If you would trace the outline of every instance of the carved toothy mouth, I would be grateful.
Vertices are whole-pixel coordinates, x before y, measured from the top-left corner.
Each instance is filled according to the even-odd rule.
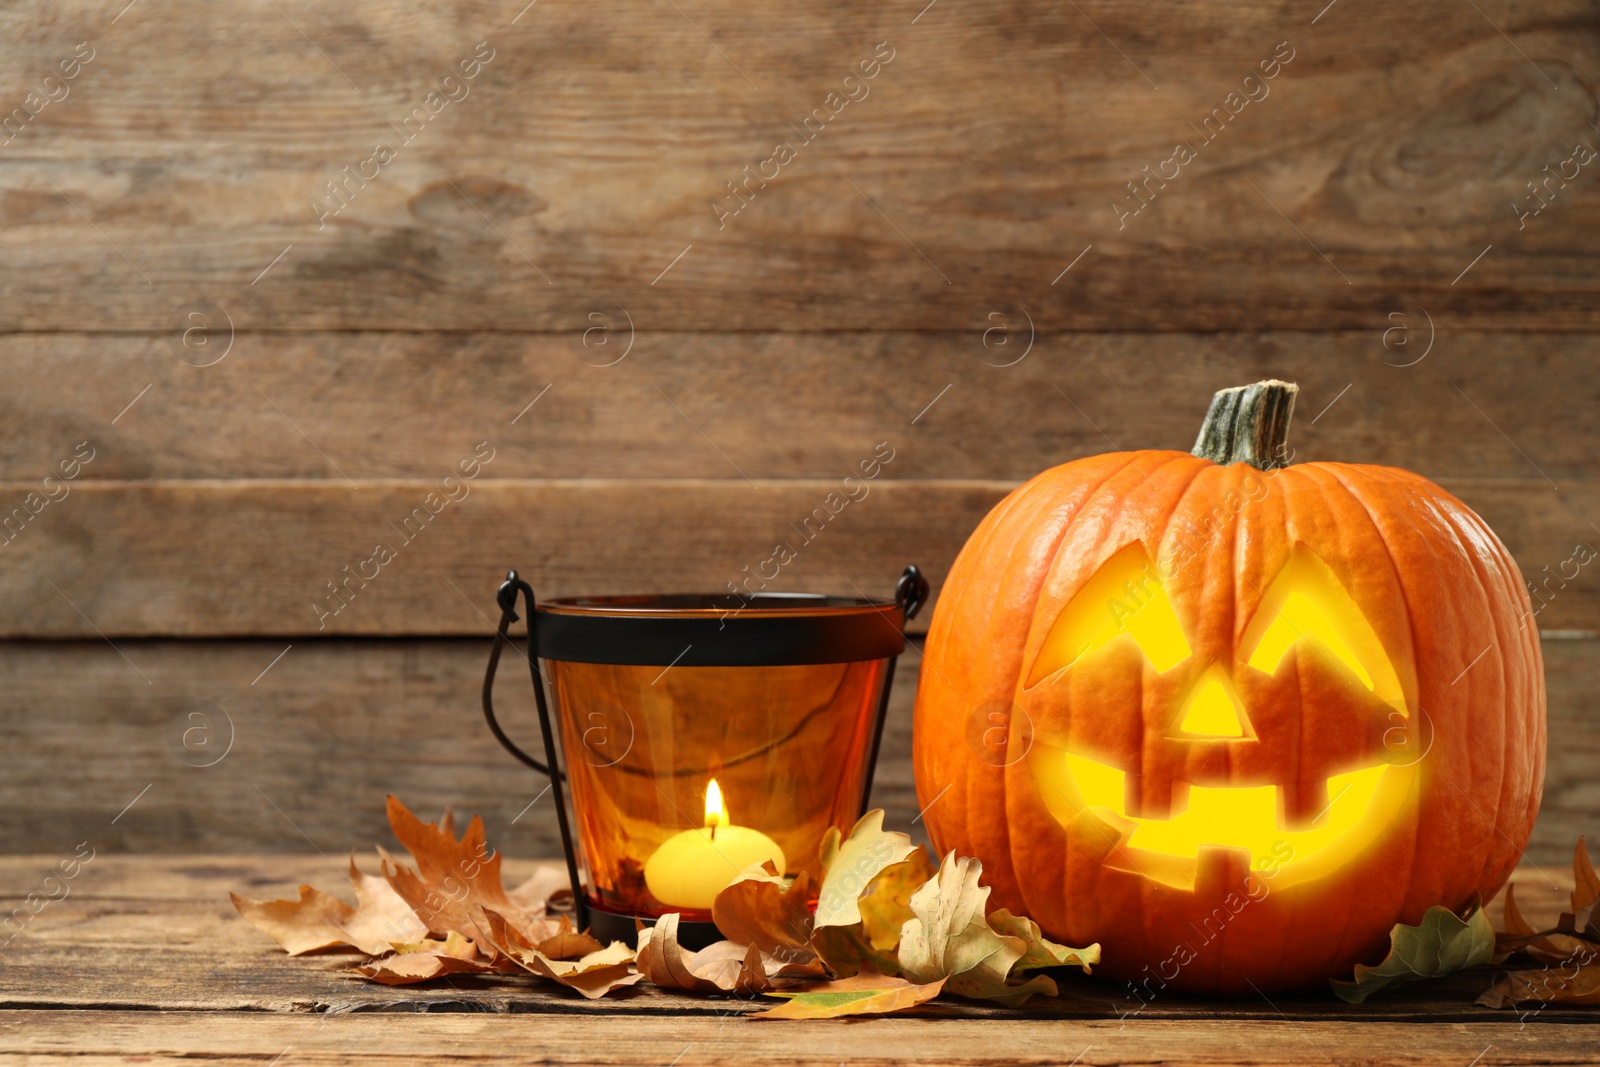
[[[1085,817],[1108,846],[1104,861],[1107,866],[1144,875],[1154,881],[1192,891],[1204,869],[1269,872],[1275,887],[1321,878],[1361,855],[1396,820],[1413,791],[1417,765],[1379,764],[1328,777],[1328,805],[1304,826],[1286,827],[1281,791],[1277,786],[1208,787],[1179,782],[1174,785],[1171,817],[1162,820],[1127,814],[1124,771],[1106,763],[1046,745],[1035,745],[1029,756],[1030,768],[1045,805],[1064,828]]]

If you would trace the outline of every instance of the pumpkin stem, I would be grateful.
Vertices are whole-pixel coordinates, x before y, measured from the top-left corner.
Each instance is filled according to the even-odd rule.
[[[1288,466],[1290,459],[1287,436],[1298,387],[1295,383],[1267,379],[1250,385],[1216,391],[1192,452],[1193,455],[1226,465],[1242,461],[1262,471]]]

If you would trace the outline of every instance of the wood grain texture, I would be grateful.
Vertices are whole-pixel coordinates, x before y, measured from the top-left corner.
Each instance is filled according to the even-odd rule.
[[[0,596],[11,607],[0,620],[0,636],[121,636],[477,635],[493,631],[493,591],[509,567],[518,568],[540,595],[717,591],[766,569],[778,542],[790,544],[796,559],[776,570],[775,588],[886,596],[903,565],[915,561],[938,587],[961,544],[1014,483],[893,481],[880,477],[857,502],[841,504],[842,480],[745,481],[746,480],[528,481],[478,479],[458,504],[443,501],[441,479],[398,481],[80,483],[0,546],[9,564],[0,574]],[[1446,478],[1440,481],[1482,515],[1532,578],[1558,573],[1577,543],[1598,540],[1588,517],[1600,514],[1600,482],[1569,483],[1554,491],[1544,482]],[[1580,570],[1570,582],[1553,581],[1537,622],[1544,629],[1600,628],[1600,584]],[[0,499],[23,500],[39,483],[0,483]]]
[[[85,440],[98,450],[82,479],[327,479],[437,478],[485,438],[498,450],[485,478],[737,478],[739,470],[756,479],[841,478],[886,439],[901,449],[884,478],[1024,480],[1054,464],[1119,448],[1191,449],[1214,390],[1274,376],[1295,381],[1303,390],[1288,437],[1296,459],[1399,465],[1433,478],[1552,479],[1557,485],[1593,478],[1600,437],[1592,412],[1600,407],[1600,339],[1592,335],[1469,332],[1415,308],[1351,333],[1034,334],[1014,307],[993,320],[977,315],[963,332],[782,333],[630,333],[622,316],[584,335],[353,333],[266,334],[191,326],[188,348],[176,329],[159,335],[1,334],[0,480],[40,479]]]
[[[273,856],[227,853],[188,856],[94,854],[68,882],[67,895],[30,917],[5,947],[8,966],[0,975],[0,1011],[72,1008],[298,1013],[406,1012],[713,1018],[727,1018],[752,1007],[748,998],[684,996],[645,986],[594,1001],[538,982],[462,976],[420,987],[398,988],[351,980],[339,972],[357,956],[333,951],[293,959],[238,916],[227,895],[232,891],[254,899],[292,895],[300,883],[350,897],[343,869],[310,854]],[[1479,1008],[1472,1001],[1491,981],[1486,967],[1434,983],[1404,987],[1358,1008],[1342,1007],[1326,989],[1310,989],[1265,1000],[1154,995],[1131,1017],[1139,1025],[1172,1020],[1317,1021],[1344,1012],[1368,1025],[1388,1022],[1496,1024],[1518,1016]],[[1022,1010],[949,999],[917,1009],[913,1018],[1114,1020],[1140,1006],[1121,986],[1068,974],[1058,997],[1034,999]],[[1524,868],[1515,875],[1519,904],[1531,919],[1553,921],[1573,883],[1569,870],[1546,877]],[[42,855],[0,857],[0,900],[37,892],[41,871],[55,867],[57,857]],[[1553,1004],[1536,1015],[1541,1025],[1591,1021],[1593,1012]],[[504,870],[509,885],[528,875],[536,865],[511,859]],[[125,982],[130,965],[148,974],[147,982]]]
[[[515,856],[559,856],[559,836],[544,777],[523,767],[494,742],[483,720],[478,694],[490,642],[474,641],[314,641],[297,643],[279,660],[287,642],[118,642],[118,647],[61,643],[0,644],[0,802],[16,815],[0,824],[0,853],[69,847],[83,840],[109,851],[321,850],[335,859],[389,840],[383,800],[391,792],[430,818],[447,807],[484,816],[492,840]],[[918,830],[910,764],[910,728],[917,653],[911,652],[897,679],[872,799],[899,825]],[[520,658],[508,653],[496,682],[497,710],[510,735],[537,748],[538,725],[529,678]]]
[[[32,1065],[62,1063],[91,1067],[128,1062],[256,1067],[286,1053],[302,1063],[496,1064],[537,1058],[540,1063],[658,1067],[680,1053],[684,1065],[755,1061],[793,1065],[941,1063],[968,1064],[1062,1064],[1078,1054],[1086,1067],[1117,1064],[1326,1065],[1330,1053],[1356,1062],[1457,1067],[1478,1055],[1481,1066],[1593,1063],[1592,1030],[1582,1024],[1521,1029],[1516,1017],[1471,1025],[1310,1021],[1208,1019],[1141,1022],[1137,1028],[1112,1021],[923,1019],[833,1020],[778,1025],[712,1018],[621,1018],[605,1024],[582,1015],[264,1015],[185,1012],[19,1011],[0,1014],[0,1062]]]
[[[825,501],[843,490],[842,481],[734,481],[558,482],[478,481],[463,500],[429,516],[441,481],[334,483],[182,482],[81,485],[36,521],[53,520],[47,530],[26,529],[3,549],[16,564],[0,577],[0,593],[19,608],[0,625],[10,635],[175,633],[190,636],[333,633],[478,635],[493,632],[493,593],[509,566],[518,568],[542,597],[572,593],[718,590],[757,571],[781,539],[792,543],[799,557],[781,570],[784,586],[889,596],[903,566],[916,561],[932,576],[942,575],[972,527],[1010,486],[987,482],[930,484],[879,481],[865,497],[829,517]],[[326,583],[345,581],[344,567],[376,578],[352,581],[349,600],[336,599]],[[381,542],[394,554],[387,564],[365,565]],[[813,509],[823,509],[826,526],[813,519],[809,544],[801,538]]]
[[[1403,5],[1348,3],[1320,18],[1264,0],[1227,6],[1026,3],[912,8],[838,4],[756,12],[731,0],[703,0],[683,9],[636,0],[602,10],[548,3],[518,17],[515,3],[376,4],[349,11],[304,2],[215,5],[190,0],[116,14],[88,0],[49,4],[9,4],[2,18],[4,113],[81,41],[95,49],[63,100],[43,106],[0,151],[0,298],[6,330],[164,330],[176,306],[213,299],[248,329],[574,329],[597,303],[624,305],[646,329],[963,329],[1004,304],[1026,305],[1041,325],[1086,329],[1383,328],[1386,313],[1416,302],[1455,323],[1567,330],[1600,324],[1595,262],[1600,206],[1584,170],[1525,221],[1511,203],[1590,140],[1600,53],[1590,5],[1574,0],[1485,13],[1445,0]],[[459,102],[446,104],[409,139],[400,124],[483,41],[495,51]],[[881,41],[894,54],[854,104],[835,94]],[[332,180],[348,181],[348,207],[323,222],[311,203]],[[1144,185],[1147,206],[1129,192],[1186,143],[1196,157]],[[784,141],[795,146],[791,161],[732,193]],[[1291,60],[1257,90],[1244,83],[1281,45]],[[806,142],[795,130],[820,107],[827,127]],[[394,160],[348,180],[384,141]]]
[[[543,778],[512,760],[488,735],[478,700],[488,640],[333,640],[287,643],[142,641],[0,643],[0,811],[0,853],[66,851],[84,840],[104,852],[321,851],[334,860],[389,840],[383,802],[391,791],[428,818],[447,807],[484,816],[491,841],[516,856],[558,856],[559,839]],[[1600,688],[1600,640],[1546,638],[1550,749],[1542,810],[1526,858],[1555,876],[1569,868],[1573,843],[1581,833],[1600,841],[1594,766],[1600,759],[1600,722],[1592,713],[1592,694]],[[911,713],[920,653],[913,648],[900,660],[871,802],[887,810],[887,823],[924,839],[911,772]],[[511,736],[532,741],[538,734],[529,680],[518,659],[508,656],[496,685],[497,707]]]

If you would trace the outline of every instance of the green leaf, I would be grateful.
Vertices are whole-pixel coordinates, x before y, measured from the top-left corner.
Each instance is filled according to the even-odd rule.
[[[1439,978],[1469,967],[1489,963],[1494,956],[1495,938],[1493,925],[1482,909],[1476,907],[1464,921],[1446,908],[1436,906],[1429,909],[1418,926],[1396,925],[1391,932],[1391,949],[1385,959],[1377,966],[1355,965],[1354,982],[1331,980],[1334,993],[1349,1003],[1361,1003],[1374,994],[1403,982]]]

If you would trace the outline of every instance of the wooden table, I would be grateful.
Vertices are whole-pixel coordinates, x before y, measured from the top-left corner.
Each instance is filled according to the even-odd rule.
[[[289,896],[302,880],[337,892],[342,881],[337,859],[315,856],[134,856],[100,854],[79,874],[68,897],[45,906],[0,953],[0,1063],[176,1063],[278,1065],[356,1060],[419,1063],[514,1062],[688,1065],[708,1062],[861,1063],[1300,1063],[1555,1064],[1600,1062],[1600,1011],[1554,1007],[1520,1014],[1477,1007],[1472,1001],[1491,981],[1487,970],[1465,974],[1351,1007],[1318,993],[1228,1002],[1168,996],[1124,1017],[1136,1005],[1117,987],[1088,979],[1068,980],[1060,996],[1013,1011],[942,1001],[913,1013],[855,1021],[761,1024],[739,1018],[748,1001],[669,994],[645,986],[593,1002],[544,985],[459,979],[424,988],[388,988],[338,974],[350,956],[289,958],[236,915],[226,895],[230,888],[252,896]],[[1519,896],[1533,915],[1554,914],[1571,882],[1556,871],[1518,873]],[[0,857],[0,887],[9,901],[38,890],[54,856]],[[532,865],[508,862],[508,882]]]

